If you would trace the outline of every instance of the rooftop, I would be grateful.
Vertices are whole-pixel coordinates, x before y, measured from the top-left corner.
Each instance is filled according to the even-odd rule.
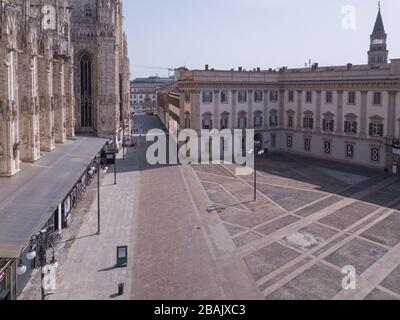
[[[320,66],[316,64],[306,68],[288,68],[284,67],[276,69],[261,70],[259,67],[252,70],[246,70],[240,67],[236,70],[219,70],[209,69],[207,65],[204,70],[192,70],[182,71],[178,79],[180,82],[195,81],[202,81],[247,82],[275,82],[298,81],[316,81],[349,80],[400,80],[400,59],[392,59],[390,63],[382,66],[356,65],[349,64],[340,66]]]
[[[32,235],[36,234],[46,223],[59,205],[77,182],[90,163],[106,143],[106,139],[86,137],[78,137],[73,141],[69,140],[63,145],[59,145],[52,153],[45,153],[41,159],[34,163],[22,163],[21,172],[16,176],[9,178],[0,178],[0,258],[18,258],[21,250],[27,245]]]

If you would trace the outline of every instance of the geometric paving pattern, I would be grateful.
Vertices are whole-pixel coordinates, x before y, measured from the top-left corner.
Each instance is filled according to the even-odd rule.
[[[398,178],[372,170],[324,161],[310,160],[283,154],[273,154],[262,160],[258,160],[258,200],[253,202],[253,177],[235,176],[235,165],[192,166],[195,172],[214,207],[216,215],[223,225],[235,248],[234,257],[239,256],[252,277],[253,284],[267,300],[300,300],[333,299],[347,293],[342,289],[342,267],[350,265],[356,268],[358,288],[347,297],[369,300],[400,300],[400,261],[394,263],[400,254],[400,182]],[[370,275],[373,269],[379,270],[381,279]]]

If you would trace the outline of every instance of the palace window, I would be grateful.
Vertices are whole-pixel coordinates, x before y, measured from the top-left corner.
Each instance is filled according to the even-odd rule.
[[[211,130],[213,127],[213,120],[212,122],[213,117],[212,114],[207,112],[208,113],[203,114],[202,119],[202,129],[205,130]]]
[[[204,119],[203,118],[202,125],[202,129],[205,130],[211,130],[212,128],[212,120],[208,118]]]
[[[247,101],[247,91],[238,91],[238,102],[241,103],[246,103]]]
[[[326,94],[326,102],[327,104],[331,104],[333,101],[333,95],[331,91],[327,91]]]
[[[262,127],[263,120],[262,115],[262,113],[260,112],[256,112],[254,118],[254,126],[255,128],[259,128]]]
[[[203,91],[202,98],[203,103],[212,103],[213,99],[213,95],[212,91]]]
[[[382,96],[381,92],[374,92],[373,100],[373,104],[376,105],[381,105],[382,101]]]
[[[306,102],[308,103],[312,103],[312,93],[311,91],[307,91],[306,94]]]
[[[370,122],[369,134],[370,136],[375,137],[382,137],[384,133],[384,125],[381,123],[376,122],[372,122],[371,124]]]
[[[221,130],[228,129],[229,127],[229,118],[230,114],[227,112],[223,112],[220,116],[220,128]]]
[[[334,120],[332,119],[324,119],[323,122],[323,131],[328,132],[334,132]]]
[[[247,127],[247,119],[246,114],[245,112],[241,112],[240,114],[239,112],[238,124],[238,128],[241,129],[246,129]]]
[[[271,111],[270,116],[270,120],[269,118],[270,122],[269,120],[270,127],[277,127],[278,125],[278,112],[276,110],[272,110],[274,111]]]
[[[349,114],[345,116],[344,130],[346,134],[356,134],[358,133],[358,129],[357,116],[353,114]]]
[[[348,95],[348,103],[349,105],[353,105],[356,104],[356,93],[354,92],[349,92]]]
[[[287,127],[292,129],[293,127],[294,129],[294,122],[295,112],[293,110],[289,110],[288,112],[287,110]]]
[[[254,92],[254,102],[262,102],[263,100],[263,92],[259,90],[258,90]]]
[[[325,115],[324,113],[323,126],[323,131],[328,132],[334,132],[334,123],[335,125],[334,119],[334,115],[331,113],[326,113]]]
[[[222,104],[227,104],[229,100],[228,99],[228,92],[226,91],[221,91],[220,96],[220,100]]]
[[[229,127],[229,121],[228,117],[224,117],[220,119],[220,128],[221,130],[228,129]]]
[[[290,115],[288,117],[288,128],[294,128],[294,116]]]
[[[311,112],[306,112],[304,113],[303,124],[303,128],[305,129],[312,130],[314,128],[314,124],[313,113]]]
[[[385,120],[381,117],[377,115],[374,116],[370,118],[369,131],[369,135],[372,137],[382,137],[384,134],[384,126],[383,121]]]
[[[277,102],[278,100],[278,92],[279,91],[274,90],[270,91],[270,101],[273,102]]]
[[[294,91],[289,91],[288,94],[288,101],[290,102],[294,102]]]

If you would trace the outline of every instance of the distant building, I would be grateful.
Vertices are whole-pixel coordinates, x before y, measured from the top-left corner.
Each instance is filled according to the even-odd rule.
[[[309,67],[290,69],[286,68],[263,70],[259,68],[249,71],[242,69],[226,71],[209,69],[208,64],[204,70],[180,70],[176,84],[169,92],[160,92],[158,102],[160,119],[167,125],[171,119],[179,119],[180,128],[189,128],[197,130],[224,129],[255,129],[255,138],[271,151],[282,151],[321,159],[332,160],[396,172],[400,162],[400,59],[393,59],[388,64],[387,38],[381,14],[380,8],[371,37],[371,44],[368,53],[368,61],[365,65],[320,66],[316,63]]]
[[[132,81],[130,85],[130,104],[131,108],[140,107],[148,108],[152,108],[156,106],[156,94],[157,90],[169,85],[175,81],[174,77],[167,78],[153,77],[147,78],[138,78]]]

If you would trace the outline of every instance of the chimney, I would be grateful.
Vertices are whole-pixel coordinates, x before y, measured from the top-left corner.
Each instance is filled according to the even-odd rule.
[[[312,71],[316,71],[318,69],[319,65],[318,63],[314,63],[312,66]]]
[[[238,69],[239,72],[243,71],[243,69],[244,68],[240,67]]]
[[[353,65],[350,63],[348,63],[347,66],[347,71],[350,71],[351,70]]]
[[[257,72],[260,72],[261,71],[260,67],[257,67],[256,71],[257,69]]]
[[[208,71],[209,69],[209,65],[207,63],[205,66],[205,71]]]

